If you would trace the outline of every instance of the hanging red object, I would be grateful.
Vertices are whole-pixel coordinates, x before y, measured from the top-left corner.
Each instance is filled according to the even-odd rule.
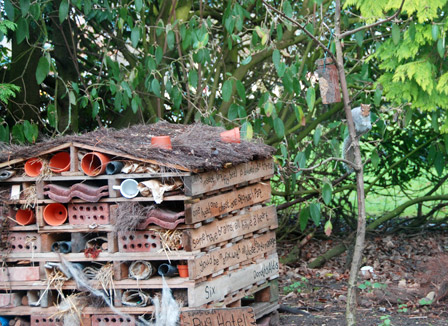
[[[341,97],[339,85],[339,80],[338,71],[336,66],[333,62],[332,58],[327,58],[325,59],[320,59],[316,60],[317,69],[317,73],[319,78],[319,86],[323,105],[324,104],[329,104],[339,102],[341,102]]]

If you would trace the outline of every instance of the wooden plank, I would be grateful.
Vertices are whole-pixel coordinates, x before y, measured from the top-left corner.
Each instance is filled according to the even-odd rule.
[[[8,262],[11,262],[23,260],[30,260],[35,262],[48,261],[59,262],[62,256],[69,261],[81,262],[104,261],[127,261],[138,260],[143,258],[146,260],[162,260],[164,261],[168,259],[177,261],[178,260],[186,260],[193,259],[198,255],[199,251],[192,252],[180,251],[175,251],[155,253],[144,253],[143,257],[141,252],[128,252],[124,253],[118,252],[115,253],[101,252],[97,258],[93,259],[89,257],[85,257],[84,253],[77,253],[61,254],[52,252],[40,253],[9,253],[6,251],[0,251],[0,258]]]
[[[185,195],[193,196],[230,186],[236,185],[248,181],[265,177],[272,176],[274,172],[274,165],[272,159],[266,159],[264,160],[252,161],[228,168],[216,171],[212,171],[198,174],[194,174],[189,177],[184,178]]]
[[[235,191],[222,194],[204,199],[192,204],[187,204],[185,208],[185,220],[186,224],[192,224],[209,219],[207,218],[218,216],[236,210],[269,200],[271,196],[271,191],[270,182],[265,183],[258,183],[254,185],[242,188]]]
[[[79,170],[78,149],[74,146],[72,144],[70,147],[70,172],[78,172]]]
[[[189,269],[189,275],[190,279],[195,279],[212,274],[218,271],[251,259],[266,253],[274,253],[276,249],[276,241],[275,232],[272,231],[256,238],[251,238],[243,240],[235,244],[231,243],[227,247],[214,250],[193,260],[188,261]]]
[[[180,326],[223,326],[227,325],[244,326],[256,326],[256,322],[254,313],[252,307],[244,307],[240,308],[211,309],[185,311],[181,313],[180,320]]]
[[[44,181],[76,181],[80,180],[84,181],[89,180],[100,180],[121,179],[121,180],[130,178],[135,179],[150,179],[157,178],[180,177],[186,177],[192,174],[189,172],[168,172],[164,173],[143,173],[125,174],[105,175],[101,175],[93,177],[82,174],[83,175],[71,175],[67,176],[61,175],[56,175],[48,176],[44,177]],[[9,182],[13,183],[22,182],[31,182],[36,181],[36,178],[25,176],[18,176],[2,181],[3,183]]]
[[[44,155],[70,147],[73,144],[69,143],[65,143],[58,146],[57,146],[45,151],[43,151],[34,156],[34,157],[38,157]],[[27,160],[32,157],[28,157],[26,158],[19,158],[0,163],[0,168],[6,167],[7,166],[11,166],[15,164],[23,162]],[[9,181],[11,180],[6,180]]]
[[[188,291],[188,301],[190,307],[196,307],[201,306],[209,302],[214,302],[223,300],[226,295],[252,285],[269,279],[270,278],[278,277],[279,265],[277,254],[272,255],[272,256],[257,264],[253,264],[225,275],[219,277],[214,280],[204,282],[199,285],[192,291]]]
[[[176,164],[164,163],[155,160],[145,159],[134,156],[128,154],[120,153],[108,149],[104,149],[99,146],[93,146],[87,145],[80,143],[74,143],[75,146],[81,148],[93,151],[99,151],[103,153],[108,154],[113,156],[122,157],[137,161],[145,162],[162,166],[173,168],[178,170],[190,172],[190,171],[197,172],[197,170],[194,171],[182,166]]]
[[[247,234],[266,227],[272,227],[272,229],[278,228],[277,214],[274,206],[269,206],[251,210],[245,214],[227,217],[220,220],[216,220],[209,224],[204,225],[199,228],[190,230],[184,230],[183,243],[185,250],[190,251],[211,246],[212,245],[232,239],[242,235]]]

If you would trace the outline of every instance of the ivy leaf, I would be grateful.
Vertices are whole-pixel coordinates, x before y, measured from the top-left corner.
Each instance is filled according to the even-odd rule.
[[[311,218],[317,227],[318,226],[320,225],[321,215],[321,208],[319,203],[313,203],[311,204],[310,205],[310,212]]]
[[[310,211],[309,207],[305,207],[300,211],[299,220],[300,224],[300,228],[302,232],[304,231],[308,223],[308,222],[310,215]]]
[[[313,110],[315,102],[315,91],[313,87],[309,87],[307,91],[306,98],[307,105],[309,110]]]
[[[226,102],[230,101],[232,93],[233,84],[232,79],[228,79],[223,83],[222,94],[223,100]]]
[[[392,29],[392,39],[394,44],[397,45],[400,41],[401,34],[399,26],[397,24],[393,24]]]
[[[68,0],[62,0],[59,7],[59,18],[61,24],[66,18],[67,18],[69,10],[69,5]]]
[[[138,43],[140,39],[140,28],[138,26],[134,26],[131,31],[131,39],[132,45],[134,48],[137,47]]]
[[[44,81],[50,70],[50,66],[48,58],[45,56],[44,56],[39,59],[36,71],[36,78],[37,84],[41,84]]]
[[[332,225],[331,220],[329,220],[325,223],[324,230],[324,231],[327,237],[329,237],[331,235],[333,226]]]
[[[325,204],[328,205],[331,203],[332,193],[332,188],[331,184],[327,183],[326,182],[323,186],[322,191],[322,197]]]
[[[152,91],[156,96],[160,98],[161,96],[160,85],[159,81],[155,78],[154,78],[151,83],[151,87]]]
[[[283,138],[285,134],[285,128],[283,122],[280,118],[276,117],[274,120],[274,130],[276,134],[279,138]]]

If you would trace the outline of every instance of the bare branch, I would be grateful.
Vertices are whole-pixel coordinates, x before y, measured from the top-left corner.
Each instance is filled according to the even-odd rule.
[[[262,3],[269,9],[273,11],[283,18],[284,19],[290,22],[299,28],[308,36],[314,41],[325,51],[330,55],[333,60],[333,61],[337,66],[337,61],[335,55],[329,50],[330,49],[326,46],[319,40],[313,35],[303,26],[296,21],[285,15],[284,13],[273,7],[269,4],[262,0]]]
[[[398,16],[401,13],[405,0],[402,0],[401,4],[398,10],[391,16],[385,19],[376,22],[371,24],[360,27],[353,30],[347,31],[339,35],[336,36],[341,39],[356,33],[365,29],[368,29],[382,24],[392,20]]]

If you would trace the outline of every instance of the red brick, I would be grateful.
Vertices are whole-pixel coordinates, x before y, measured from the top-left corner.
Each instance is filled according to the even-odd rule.
[[[36,252],[41,252],[41,239],[40,235],[36,232],[11,232],[8,236],[8,240],[12,253],[21,252],[25,252],[29,253]]]
[[[17,281],[36,281],[40,279],[39,272],[39,267],[27,266],[23,266],[19,267],[4,267],[0,268],[0,282]]]
[[[76,225],[87,225],[95,223],[99,225],[102,224],[109,224],[109,205],[105,203],[97,203],[87,204],[81,203],[83,204],[69,204],[68,206],[69,224]]]
[[[22,297],[19,293],[0,293],[0,307],[4,308],[15,307],[20,306]]]
[[[92,318],[92,326],[135,326],[135,319],[132,315],[127,317],[116,315],[92,315],[91,320]]]
[[[148,252],[157,251],[161,248],[161,244],[160,237],[152,231],[135,231],[133,232],[120,233],[118,237],[118,246],[120,252]]]

